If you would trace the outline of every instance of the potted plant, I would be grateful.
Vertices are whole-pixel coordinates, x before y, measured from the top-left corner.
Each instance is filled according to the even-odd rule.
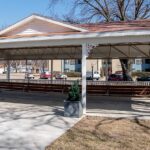
[[[67,100],[64,101],[64,116],[67,117],[81,117],[83,114],[83,110],[81,102],[80,91],[78,80],[77,82],[76,80],[69,90],[68,96]]]

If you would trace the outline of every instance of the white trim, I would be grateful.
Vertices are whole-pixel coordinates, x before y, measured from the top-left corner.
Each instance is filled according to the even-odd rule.
[[[55,24],[68,28],[78,31],[85,32],[89,30],[87,30],[82,28],[76,27],[72,25],[65,23],[64,23],[57,21],[51,19],[36,15],[31,15],[33,16],[30,16],[19,22],[18,22],[15,24],[11,26],[10,26],[7,28],[1,31],[0,30],[0,35],[2,35],[8,32],[9,32],[14,29],[18,28],[20,26],[24,25],[24,24],[29,22],[33,20],[34,19],[36,19],[44,21]]]
[[[0,35],[2,35],[6,33],[11,31],[11,30],[15,29],[20,26],[25,25],[23,24],[27,23],[33,19],[33,16],[30,16],[30,17],[23,19],[23,20],[16,23],[15,24],[8,27],[7,28],[0,31]]]
[[[4,43],[0,43],[0,51],[1,49],[14,48],[20,48],[24,47],[28,48],[33,47],[40,47],[57,46],[66,46],[77,45],[81,45],[81,44],[86,42],[90,43],[101,44],[111,44],[128,43],[134,43],[138,42],[143,43],[150,43],[150,40],[147,39],[150,37],[144,36],[146,37],[141,36],[137,37],[131,36],[133,37],[126,37],[122,38],[118,37],[98,38],[80,39],[71,39],[57,40],[53,40],[41,41],[37,41],[31,42],[33,41],[19,42]]]
[[[120,32],[116,32],[98,33],[88,33],[84,34],[84,33],[68,35],[55,35],[47,37],[33,37],[27,38],[9,39],[0,39],[0,48],[26,47],[46,46],[50,46],[69,45],[80,45],[87,42],[93,44],[108,44],[113,43],[111,44],[120,43],[139,42],[150,42],[150,31],[124,31]]]
[[[73,34],[65,35],[67,34],[61,35],[54,35],[44,36],[30,37],[14,38],[15,39],[8,38],[2,39],[4,38],[0,38],[0,43],[11,42],[33,41],[38,41],[51,40],[72,39],[79,39],[92,38],[96,38],[113,37],[122,37],[122,38],[126,36],[139,36],[143,35],[144,36],[149,36],[150,38],[150,31],[144,30],[138,31],[134,30],[132,31],[125,31],[109,32],[97,32],[85,33],[87,34],[83,33]]]

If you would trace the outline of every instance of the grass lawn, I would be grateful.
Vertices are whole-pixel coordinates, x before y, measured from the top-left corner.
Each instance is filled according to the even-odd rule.
[[[97,117],[85,117],[71,129],[53,143],[45,150],[150,150],[150,120],[126,119],[121,118],[117,119]]]

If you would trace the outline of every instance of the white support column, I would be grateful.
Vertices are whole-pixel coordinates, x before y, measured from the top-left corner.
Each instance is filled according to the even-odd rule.
[[[61,59],[61,72],[64,72],[64,60]]]
[[[53,81],[53,60],[51,58],[51,85]]]
[[[86,114],[86,64],[87,50],[87,44],[83,44],[82,47],[82,102],[83,110],[83,114]]]
[[[99,59],[97,59],[97,70],[99,73]]]
[[[7,77],[8,83],[10,80],[10,62],[11,61],[7,60]]]

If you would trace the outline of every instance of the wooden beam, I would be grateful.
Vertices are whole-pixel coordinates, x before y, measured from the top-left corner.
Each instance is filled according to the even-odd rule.
[[[129,56],[123,52],[118,48],[114,46],[111,47],[115,48],[113,49],[117,51],[126,57],[129,58]]]
[[[149,57],[149,55],[141,50],[141,49],[134,45],[135,46],[131,45],[132,48],[139,52],[143,54],[144,56]]]

